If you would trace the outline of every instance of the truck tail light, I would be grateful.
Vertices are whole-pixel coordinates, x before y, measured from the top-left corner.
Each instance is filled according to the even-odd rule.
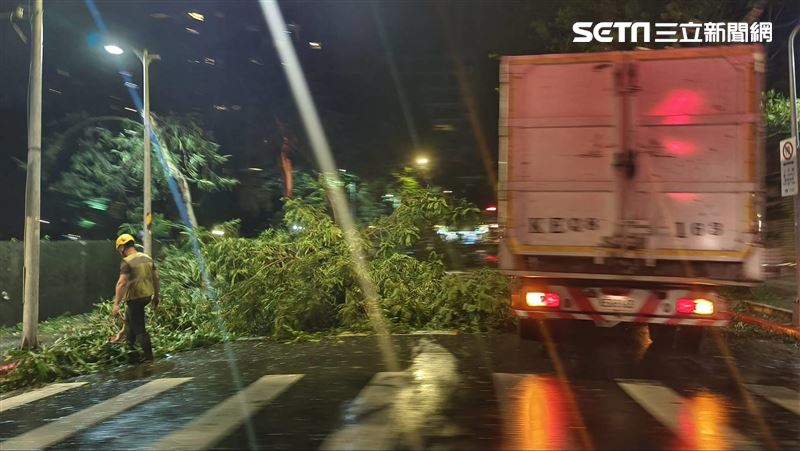
[[[694,304],[695,302],[694,314],[709,315],[714,313],[714,305],[712,301],[704,299],[695,299]]]
[[[560,306],[560,297],[558,294],[545,292],[527,292],[525,297],[527,305],[533,307],[541,307],[556,308]]]
[[[690,314],[709,315],[714,313],[714,305],[712,301],[700,298],[696,299],[682,298],[677,301],[676,308],[677,312],[683,314]]]

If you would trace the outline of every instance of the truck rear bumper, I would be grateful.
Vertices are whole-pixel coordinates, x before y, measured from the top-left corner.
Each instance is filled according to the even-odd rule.
[[[517,318],[593,321],[597,326],[609,327],[622,322],[689,326],[724,327],[730,324],[732,316],[725,299],[716,292],[716,286],[645,284],[629,281],[619,281],[553,280],[524,277],[514,282],[511,294],[511,308]],[[692,311],[686,309],[687,301],[691,309],[698,302],[704,304],[706,308]],[[539,302],[545,296],[555,301],[550,303]],[[530,294],[531,301],[527,300]]]
[[[597,325],[611,326],[621,322],[638,323],[645,323],[674,325],[714,327],[724,327],[730,325],[731,317],[701,318],[686,318],[653,316],[631,315],[607,313],[590,313],[571,311],[556,311],[520,310],[514,309],[514,314],[519,318],[563,320],[581,320],[594,321]]]

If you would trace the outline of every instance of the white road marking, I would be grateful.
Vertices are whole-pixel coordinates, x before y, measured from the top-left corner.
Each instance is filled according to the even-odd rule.
[[[636,402],[652,416],[680,438],[693,446],[698,447],[696,442],[711,444],[723,449],[742,449],[762,449],[757,444],[721,422],[719,410],[725,407],[713,397],[697,398],[704,402],[698,404],[697,400],[686,399],[671,389],[655,381],[633,380],[617,380],[617,384]],[[687,424],[691,426],[687,431],[684,426]],[[680,421],[687,417],[690,421]]]
[[[423,449],[425,440],[435,440],[446,437],[450,438],[466,434],[460,428],[443,417],[441,413],[457,385],[459,379],[457,358],[446,349],[429,338],[421,338],[414,347],[414,357],[410,366],[403,372],[391,372],[377,373],[366,387],[360,392],[348,410],[346,421],[355,424],[347,424],[327,437],[320,450],[362,450]]]
[[[450,438],[467,434],[440,414],[457,385],[459,379],[457,359],[446,349],[428,338],[422,338],[414,348],[415,355],[410,366],[403,372],[389,372],[377,373],[370,382],[357,396],[348,410],[346,421],[351,422],[328,436],[321,446],[320,450],[362,450],[424,449],[426,440],[434,441],[446,437]]]
[[[76,382],[72,383],[57,383],[46,386],[42,388],[4,399],[0,400],[0,413],[7,411],[38,400],[81,386],[87,384],[87,382]]]
[[[0,450],[43,449],[54,445],[87,428],[133,407],[152,398],[161,393],[186,382],[193,378],[167,378],[157,379],[93,406],[62,418],[46,425],[17,436],[0,443]]]
[[[150,449],[161,450],[194,450],[207,449],[212,447],[239,427],[249,418],[304,376],[290,373],[289,375],[265,375],[240,392],[234,395],[207,411],[201,416],[152,445]]]
[[[408,374],[404,372],[381,372],[375,374],[368,384],[358,395],[353,402],[348,414],[353,416],[358,421],[354,424],[347,425],[327,437],[319,450],[354,450],[367,449],[379,451],[395,449],[397,434],[392,428],[391,419],[391,408],[400,390],[408,384]]]
[[[800,394],[796,391],[780,386],[767,386],[751,384],[747,384],[746,387],[751,391],[775,404],[776,404],[792,412],[797,415],[800,415]]]

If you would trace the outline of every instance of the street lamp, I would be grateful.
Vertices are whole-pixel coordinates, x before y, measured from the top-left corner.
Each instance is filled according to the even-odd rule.
[[[155,60],[160,60],[160,56],[156,54],[150,54],[146,48],[140,52],[134,49],[133,53],[138,57],[142,64],[143,70],[143,92],[144,110],[143,114],[144,134],[144,170],[143,219],[143,238],[144,252],[152,256],[152,178],[150,114],[149,89],[149,63]],[[120,55],[124,53],[123,48],[116,45],[110,44],[104,46],[105,51],[113,55]]]
[[[416,165],[422,168],[426,168],[429,163],[430,162],[428,158],[424,156],[419,156],[421,157],[417,157],[415,161]]]
[[[107,52],[113,55],[120,55],[124,53],[124,51],[121,47],[114,45],[105,45],[104,48]]]

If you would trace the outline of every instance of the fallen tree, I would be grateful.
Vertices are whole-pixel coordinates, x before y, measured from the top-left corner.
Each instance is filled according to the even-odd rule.
[[[226,232],[222,237],[204,231],[199,234],[208,277],[204,279],[200,264],[185,243],[167,248],[158,266],[162,281],[162,304],[147,322],[157,357],[243,336],[262,336],[278,339],[295,339],[306,335],[345,331],[367,332],[372,328],[367,312],[366,301],[354,273],[343,232],[334,221],[324,201],[286,200],[283,227],[266,230],[255,238],[237,238],[237,220],[222,225]],[[468,221],[478,210],[462,201],[450,201],[434,190],[421,187],[412,178],[400,177],[397,192],[401,205],[392,213],[363,226],[357,234],[368,259],[369,276],[377,291],[380,310],[392,331],[447,328],[468,331],[484,330],[509,324],[507,280],[495,270],[485,269],[458,275],[446,273],[433,229],[434,223]],[[74,328],[52,344],[37,351],[12,350],[4,358],[17,366],[0,380],[2,390],[93,372],[132,361],[135,356],[127,347],[109,343],[108,338],[121,326],[110,319],[111,302],[99,303],[79,328]]]

